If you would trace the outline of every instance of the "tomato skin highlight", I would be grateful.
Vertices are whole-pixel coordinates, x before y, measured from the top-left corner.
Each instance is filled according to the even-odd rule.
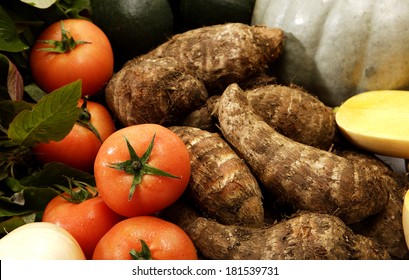
[[[152,216],[139,216],[126,219],[118,223],[109,230],[99,241],[95,248],[93,256],[93,260],[131,260],[129,252],[133,249],[137,251],[141,251],[141,240],[145,241],[151,252],[152,260],[198,260],[197,254],[193,243],[189,237],[181,228],[174,224],[159,218]]]
[[[51,162],[60,162],[86,172],[92,172],[95,158],[102,143],[92,131],[76,123],[73,128],[67,136],[62,141],[51,141],[47,143],[40,143],[31,148],[40,163],[45,164]],[[102,141],[103,141],[110,135],[116,131],[115,124],[108,110],[102,105],[96,102],[87,101],[87,108],[91,115],[90,123],[97,129]],[[79,108],[83,104],[84,100],[80,98],[78,105]]]
[[[123,128],[117,131],[107,138],[99,150],[95,160],[94,173],[96,185],[102,197],[109,207],[118,213],[124,216],[129,217],[154,214],[175,202],[182,194],[186,188],[190,177],[190,159],[188,151],[184,143],[174,132],[163,126],[156,124],[141,124]],[[173,178],[148,174],[143,176],[141,184],[137,186],[130,201],[128,198],[134,175],[128,174],[124,171],[115,169],[109,166],[115,163],[123,162],[130,159],[129,152],[124,137],[126,137],[135,150],[136,154],[140,157],[144,154],[154,135],[155,137],[151,156],[149,157],[148,164],[180,178]]]
[[[77,80],[82,80],[82,97],[96,95],[102,89],[112,76],[114,67],[114,59],[111,45],[107,37],[102,30],[90,21],[82,19],[68,19],[63,21],[64,27],[76,41],[85,41],[90,43],[84,44],[80,44],[70,51],[63,53],[58,53],[41,50],[39,49],[52,47],[40,40],[61,40],[61,22],[55,22],[48,27],[42,32],[33,46],[30,55],[30,64],[32,75],[34,80],[42,89],[48,93],[54,90]]]
[[[94,197],[77,204],[68,201],[59,195],[58,195],[47,204],[42,219],[43,222],[47,222],[55,224],[65,229],[77,240],[83,251],[87,259],[91,259],[94,249],[100,238],[117,223],[123,219],[123,217],[111,210],[104,202],[100,196]]]

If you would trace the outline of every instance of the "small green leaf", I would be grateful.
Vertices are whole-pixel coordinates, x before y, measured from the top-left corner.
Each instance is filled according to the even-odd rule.
[[[73,178],[80,181],[85,182],[91,185],[95,185],[94,175],[76,169],[62,163],[58,162],[52,162],[47,164],[39,171],[34,173],[27,177],[20,179],[20,183],[25,185],[29,185],[33,187],[48,187],[56,184],[63,185],[69,187],[66,177]]]
[[[0,116],[1,124],[4,128],[8,129],[9,125],[17,115],[21,112],[25,110],[31,110],[33,106],[34,105],[24,101],[0,100],[0,101]]]
[[[18,216],[16,216],[1,222],[0,225],[0,234],[4,234],[10,232],[14,229],[18,227],[27,223],[34,222],[36,219],[36,214],[34,213],[29,213],[29,214]]]
[[[40,88],[37,84],[31,83],[33,84],[29,84],[24,87],[24,91],[35,101],[37,102],[41,100],[47,93]]]
[[[79,80],[56,90],[45,96],[35,105],[31,111],[25,110],[16,116],[10,125],[8,131],[8,137],[17,143],[24,146],[32,146],[40,142],[47,142],[51,140],[60,141],[70,132],[76,121],[79,113],[78,102],[81,96],[81,81]]]
[[[12,19],[8,14],[5,9],[0,6],[0,50],[10,52],[18,52],[29,49],[29,46],[23,43],[20,39],[15,25]]]

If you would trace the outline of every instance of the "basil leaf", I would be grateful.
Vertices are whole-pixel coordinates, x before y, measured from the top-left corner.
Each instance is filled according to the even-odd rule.
[[[30,84],[25,86],[24,89],[24,90],[33,100],[37,102],[43,98],[47,93],[40,88],[37,84],[33,83]]]
[[[45,165],[40,171],[36,172],[29,176],[24,178],[20,179],[20,183],[29,186],[42,188],[51,186],[57,184],[69,187],[67,180],[65,177],[74,178],[77,180],[88,183],[88,184],[95,185],[94,175],[79,170],[59,162],[50,162]]]
[[[40,142],[60,141],[70,132],[76,121],[79,113],[78,102],[81,96],[81,80],[77,81],[62,87],[44,96],[38,103],[33,106],[33,110],[24,110],[17,115],[10,124],[8,131],[8,137],[17,143],[24,146],[32,146]]]
[[[0,5],[0,50],[10,52],[19,52],[30,48],[20,40],[16,27],[13,21],[6,11]]]
[[[24,101],[23,101],[1,100],[0,101],[0,122],[3,127],[7,129],[9,125],[17,115],[21,112],[25,110],[31,110],[33,106],[34,105]]]

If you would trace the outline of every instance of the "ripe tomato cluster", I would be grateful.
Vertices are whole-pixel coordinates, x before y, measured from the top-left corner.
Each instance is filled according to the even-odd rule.
[[[157,212],[169,206],[179,198],[186,189],[190,176],[190,158],[184,142],[168,128],[157,124],[148,124],[129,126],[117,130],[109,111],[100,103],[92,101],[92,96],[100,90],[112,75],[112,51],[98,27],[85,20],[71,19],[52,25],[41,34],[31,53],[31,65],[34,79],[38,85],[48,92],[78,79],[82,80],[83,97],[78,104],[81,112],[76,123],[69,134],[63,140],[37,144],[32,149],[40,163],[60,162],[77,169],[94,174],[95,180],[95,187],[69,178],[70,188],[63,188],[60,194],[50,201],[44,211],[42,221],[54,223],[67,230],[79,243],[87,259],[198,259],[192,242],[186,233],[176,225],[155,216]],[[68,42],[58,43],[59,38]],[[60,51],[61,47],[69,50]]]
[[[176,225],[156,217],[155,214],[174,203],[185,191],[190,177],[190,158],[185,145],[181,139],[169,129],[157,124],[142,124],[122,128],[109,135],[99,148],[95,157],[93,173],[95,178],[96,187],[93,191],[89,191],[89,186],[79,186],[78,184],[51,200],[45,209],[42,221],[54,223],[64,228],[74,236],[82,248],[87,259],[197,259],[196,251],[192,242],[186,233]],[[56,145],[62,145],[63,141],[51,144]],[[75,145],[82,146],[81,141]]]

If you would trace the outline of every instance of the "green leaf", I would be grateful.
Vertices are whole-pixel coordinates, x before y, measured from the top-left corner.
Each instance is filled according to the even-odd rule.
[[[35,7],[37,8],[44,9],[48,8],[53,5],[53,4],[57,2],[57,0],[20,0],[20,1]]]
[[[13,217],[4,221],[0,223],[0,234],[3,234],[11,232],[11,231],[20,226],[28,223],[35,222],[37,217],[38,216],[34,213],[29,213],[29,214],[18,216]],[[0,214],[2,214],[1,212],[0,210]]]
[[[58,89],[45,96],[35,105],[31,111],[25,110],[18,114],[11,123],[8,130],[8,137],[17,143],[24,146],[32,146],[40,142],[60,141],[70,132],[76,121],[79,113],[78,102],[81,96],[81,81],[79,80]]]
[[[47,93],[40,88],[37,84],[31,83],[33,84],[26,85],[24,88],[24,90],[33,100],[37,102],[41,100]]]
[[[57,5],[68,17],[73,18],[84,18],[81,14],[81,13],[86,12],[86,14],[90,12],[91,10],[91,5],[90,0],[61,0],[56,3]]]
[[[25,110],[31,110],[33,106],[34,105],[24,101],[0,100],[0,101],[0,116],[1,124],[4,128],[8,129],[9,125],[17,115],[21,112]]]
[[[20,179],[20,183],[26,185],[37,187],[46,187],[57,184],[62,185],[69,187],[66,177],[73,178],[80,181],[87,183],[91,185],[95,185],[94,176],[90,174],[76,169],[68,166],[62,163],[56,162],[52,162],[45,165],[40,171],[35,173],[30,176]]]
[[[19,52],[30,48],[20,40],[16,27],[13,21],[6,11],[0,5],[0,50],[10,52]]]

